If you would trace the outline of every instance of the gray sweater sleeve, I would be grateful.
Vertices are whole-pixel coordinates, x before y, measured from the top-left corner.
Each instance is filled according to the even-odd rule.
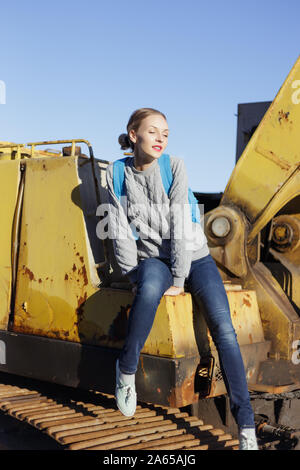
[[[170,227],[171,249],[171,270],[173,277],[173,285],[179,287],[183,287],[185,279],[188,275],[190,270],[192,257],[192,251],[188,249],[189,245],[189,241],[188,234],[191,233],[191,225],[190,208],[188,198],[188,179],[184,161],[179,158],[172,157],[171,164],[172,164],[173,182],[169,192],[170,206]]]
[[[113,164],[109,164],[106,173],[106,178],[108,190],[109,208],[108,221],[109,219],[109,234],[113,242],[113,246],[116,259],[123,275],[127,275],[131,282],[136,282],[137,276],[138,257],[137,256],[137,246],[129,225],[126,212],[114,192],[113,185]]]

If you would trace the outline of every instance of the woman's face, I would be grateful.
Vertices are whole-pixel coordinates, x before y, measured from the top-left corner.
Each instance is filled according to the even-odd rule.
[[[135,146],[135,154],[141,156],[145,154],[154,158],[159,158],[163,153],[167,145],[168,141],[168,125],[164,117],[159,114],[153,114],[144,119],[141,123],[137,131],[131,130],[129,133],[130,139],[134,142]]]

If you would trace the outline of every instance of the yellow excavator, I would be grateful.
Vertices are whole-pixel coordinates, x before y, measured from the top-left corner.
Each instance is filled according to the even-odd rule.
[[[110,239],[99,240],[97,232],[106,215],[98,209],[108,202],[105,171],[109,161],[95,158],[91,144],[84,139],[22,143],[0,142],[0,192],[2,201],[0,215],[0,371],[50,382],[114,394],[115,361],[124,342],[133,296],[129,280],[122,276],[114,257]],[[241,349],[258,427],[270,422],[291,429],[300,429],[300,170],[300,62],[299,58],[248,143],[233,171],[218,205],[204,214],[203,223],[210,250],[223,279],[229,302],[233,322]],[[209,415],[209,422],[220,420],[225,427],[233,426],[228,409],[228,401],[216,350],[202,315],[193,302],[188,291],[176,297],[166,296],[161,299],[152,329],[141,354],[136,380],[138,400],[172,407],[187,407],[200,416]],[[82,153],[81,145],[87,145],[87,154]]]

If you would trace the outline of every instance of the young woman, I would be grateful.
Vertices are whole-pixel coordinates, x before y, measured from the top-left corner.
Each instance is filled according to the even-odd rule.
[[[209,251],[206,238],[198,223],[198,237],[192,241],[188,235],[193,225],[190,218],[184,218],[184,208],[189,207],[188,192],[188,180],[183,160],[176,157],[170,157],[173,181],[168,195],[164,188],[158,159],[164,154],[168,141],[168,124],[164,114],[152,108],[142,108],[132,113],[127,126],[127,134],[123,134],[118,138],[122,149],[131,149],[133,154],[124,160],[124,183],[122,189],[122,197],[116,193],[116,183],[113,163],[107,167],[107,179],[110,207],[109,218],[110,236],[113,240],[115,256],[123,274],[128,276],[134,287],[135,296],[129,316],[127,338],[116,365],[116,400],[118,408],[126,416],[133,416],[136,408],[135,375],[138,365],[140,352],[151,330],[157,308],[163,295],[177,296],[183,293],[185,282],[196,303],[201,305],[214,342],[217,348],[223,375],[230,401],[232,413],[239,427],[240,449],[257,449],[253,411],[251,407],[243,362],[231,319],[228,301],[221,276]],[[178,227],[182,227],[183,218],[184,224],[191,224],[187,231],[181,230],[178,237]]]

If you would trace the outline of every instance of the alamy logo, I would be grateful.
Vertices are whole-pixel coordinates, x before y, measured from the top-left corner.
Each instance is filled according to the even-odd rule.
[[[4,81],[2,80],[0,80],[0,104],[6,104],[6,85]]]
[[[101,219],[96,228],[96,234],[99,239],[104,240],[108,238],[112,240],[122,240],[138,238],[145,240],[150,239],[155,240],[168,239],[173,238],[177,240],[184,240],[186,249],[193,249],[195,243],[201,243],[202,247],[204,237],[203,226],[203,219],[198,223],[192,223],[190,204],[173,204],[171,210],[168,203],[155,204],[151,204],[149,208],[143,204],[132,204],[128,210],[127,196],[122,196],[121,201],[122,209],[109,203],[104,203],[99,205],[96,213]],[[204,204],[198,204],[200,215],[204,213]]]
[[[295,340],[294,342],[293,340],[292,347],[293,351],[292,358],[292,363],[296,365],[300,364],[300,340]]]
[[[300,80],[295,80],[291,85],[292,88],[297,90],[292,93],[292,100],[293,104],[299,104],[300,102]]]
[[[0,340],[0,364],[6,364],[6,345],[4,341]]]

